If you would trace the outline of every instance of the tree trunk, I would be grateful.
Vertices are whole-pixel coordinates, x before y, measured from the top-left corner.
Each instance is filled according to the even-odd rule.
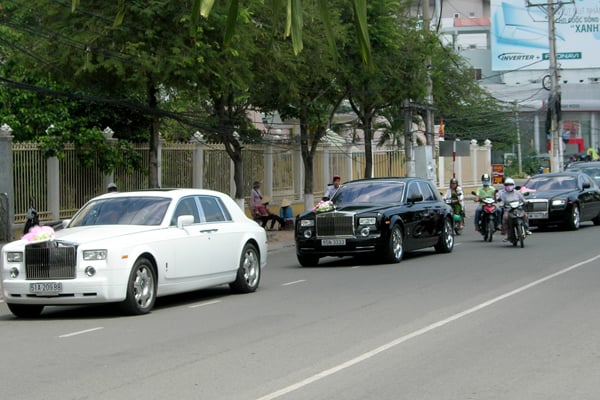
[[[160,122],[158,117],[152,114],[151,119],[150,130],[149,149],[148,162],[149,160],[148,171],[148,188],[159,188],[158,163],[159,139],[160,141],[159,130]],[[147,94],[147,98],[148,104],[151,109],[155,109],[158,107],[157,90],[151,81],[148,85]]]
[[[363,123],[363,128],[365,136],[365,165],[364,178],[372,178],[373,163],[372,142],[373,131],[372,130],[372,113],[365,113]]]

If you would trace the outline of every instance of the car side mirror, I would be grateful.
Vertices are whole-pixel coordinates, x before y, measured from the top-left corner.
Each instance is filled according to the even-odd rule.
[[[194,216],[192,215],[182,215],[177,218],[177,228],[182,229],[184,226],[191,225],[194,223]]]
[[[591,186],[589,182],[584,182],[582,186],[583,189],[589,189]]]

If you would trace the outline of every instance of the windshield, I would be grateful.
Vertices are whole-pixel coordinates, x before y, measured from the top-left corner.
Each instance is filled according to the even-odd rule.
[[[394,203],[401,202],[403,198],[403,194],[405,186],[404,182],[366,182],[362,183],[354,183],[340,187],[332,199],[333,203],[338,207],[350,204],[361,203]]]
[[[78,212],[70,222],[69,227],[118,224],[119,225],[160,225],[171,200],[170,198],[148,197],[116,197],[96,200],[88,203]]]
[[[538,191],[560,191],[573,190],[578,188],[576,178],[569,176],[546,176],[542,175],[537,177],[531,178],[526,184],[526,188]]]

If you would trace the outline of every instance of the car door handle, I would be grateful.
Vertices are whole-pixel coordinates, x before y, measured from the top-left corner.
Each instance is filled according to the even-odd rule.
[[[200,230],[200,233],[213,233],[218,231],[218,229],[208,229],[204,230]]]

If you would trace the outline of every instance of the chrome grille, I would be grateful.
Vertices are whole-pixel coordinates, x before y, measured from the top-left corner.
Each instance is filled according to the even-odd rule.
[[[544,212],[548,211],[548,200],[544,199],[532,199],[527,202],[525,206],[525,210],[528,212]]]
[[[354,216],[342,213],[333,212],[319,215],[317,215],[316,222],[316,230],[317,236],[354,236]]]
[[[37,244],[27,245],[25,249],[25,257],[26,279],[31,280],[71,279],[75,279],[76,267],[76,247],[71,245],[65,246],[55,242],[45,242]]]

